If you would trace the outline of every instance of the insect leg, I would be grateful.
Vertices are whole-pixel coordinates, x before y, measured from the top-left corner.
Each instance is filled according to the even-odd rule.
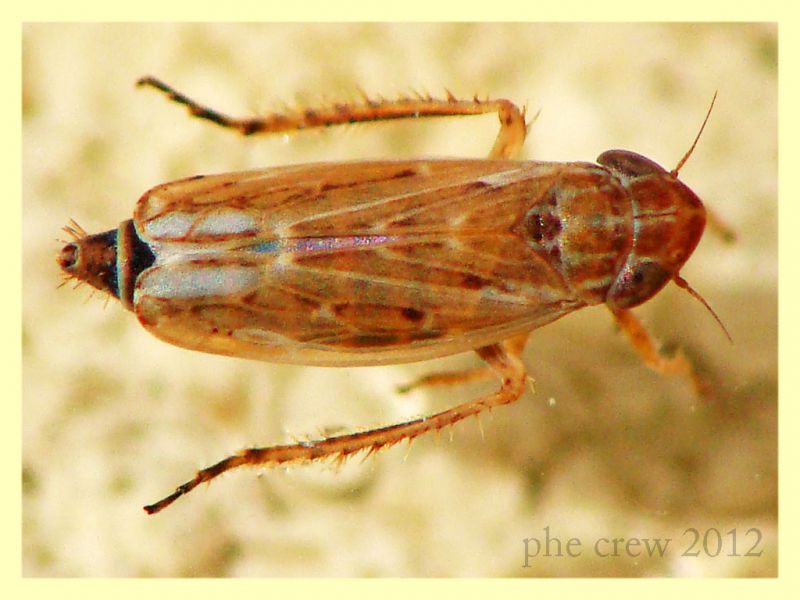
[[[736,241],[736,232],[722,219],[718,215],[715,211],[706,206],[706,223],[710,231],[712,231],[718,238],[727,243],[732,243]]]
[[[648,367],[662,374],[684,376],[690,380],[698,396],[708,396],[710,391],[708,387],[697,374],[692,364],[684,354],[679,350],[671,357],[666,357],[660,353],[653,338],[638,318],[630,310],[616,309],[611,309],[619,325],[627,336],[642,359]]]
[[[494,373],[488,365],[484,364],[476,367],[452,372],[436,372],[430,373],[408,383],[397,387],[398,393],[407,393],[415,389],[423,387],[435,387],[466,384],[490,378]],[[520,356],[530,334],[526,332],[508,339],[505,343],[508,350],[516,356]]]
[[[500,380],[500,388],[497,392],[457,406],[431,416],[418,418],[411,421],[361,432],[293,444],[261,448],[246,449],[198,472],[194,478],[177,488],[175,492],[156,503],[143,507],[147,513],[152,514],[160,511],[202,483],[210,481],[225,472],[243,466],[274,466],[288,463],[309,462],[330,458],[343,460],[352,455],[364,451],[371,454],[405,440],[411,440],[430,431],[438,431],[468,417],[476,415],[485,410],[517,400],[525,389],[526,374],[524,366],[512,343],[504,342],[475,350]]]
[[[164,93],[171,100],[186,107],[192,115],[229,129],[233,129],[244,135],[288,132],[346,124],[411,118],[474,115],[496,112],[502,125],[489,158],[513,158],[521,148],[526,134],[525,113],[508,99],[480,100],[476,97],[471,100],[460,100],[448,92],[447,99],[438,99],[428,96],[402,97],[394,100],[372,99],[365,95],[360,103],[337,103],[317,108],[299,109],[253,118],[234,118],[202,105],[154,77],[145,77],[136,82],[138,86],[152,87]]]
[[[399,393],[407,393],[415,389],[423,387],[434,387],[456,385],[485,380],[492,376],[492,371],[484,365],[453,372],[436,372],[430,373],[406,384],[401,385],[396,388]]]

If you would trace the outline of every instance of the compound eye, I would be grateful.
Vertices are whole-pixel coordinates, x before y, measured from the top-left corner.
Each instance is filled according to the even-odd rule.
[[[597,159],[597,163],[625,176],[631,177],[635,177],[654,174],[664,174],[668,172],[665,169],[653,161],[637,153],[625,150],[608,150],[599,155]]]
[[[607,303],[615,307],[625,309],[634,307],[646,301],[656,294],[670,279],[670,273],[658,263],[649,261],[639,261],[635,263],[627,265],[619,275],[609,292],[607,299]]]

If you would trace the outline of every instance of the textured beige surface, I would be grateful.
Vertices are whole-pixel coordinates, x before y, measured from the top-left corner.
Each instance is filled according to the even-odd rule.
[[[215,576],[336,575],[377,576],[774,575],[777,567],[777,311],[777,31],[770,25],[699,25],[241,26],[29,25],[23,35],[24,284],[23,335],[23,574],[30,576]],[[427,155],[480,157],[488,151],[496,129],[494,117],[356,127],[291,138],[244,139],[190,119],[155,93],[133,89],[136,78],[156,74],[191,96],[225,112],[243,115],[291,104],[356,97],[357,88],[388,96],[413,90],[508,97],[542,113],[531,130],[524,156],[545,160],[591,160],[611,146],[636,150],[671,169],[694,137],[714,90],[720,95],[704,137],[680,176],[740,235],[734,246],[707,235],[682,274],[715,308],[736,340],[731,346],[703,307],[673,286],[637,312],[668,347],[682,346],[715,384],[715,399],[698,401],[683,382],[661,378],[643,367],[602,308],[581,311],[533,334],[525,357],[537,389],[517,403],[475,423],[336,469],[328,466],[234,473],[199,489],[157,517],[146,517],[139,507],[166,494],[200,468],[243,446],[381,424],[437,410],[486,390],[480,386],[398,398],[392,387],[426,371],[475,363],[471,356],[405,367],[336,370],[267,365],[189,353],[154,340],[118,304],[63,287],[55,262],[60,228],[71,216],[89,231],[109,229],[130,216],[138,195],[154,184],[182,176],[301,161]],[[597,539],[672,537],[665,558],[600,557],[592,547]],[[524,569],[524,538],[543,538],[546,526],[553,538],[581,540],[581,557],[534,557]],[[757,540],[751,528],[761,531],[760,557],[730,556],[733,529],[741,555]],[[715,531],[722,533],[722,552],[710,558],[701,541],[713,554]],[[691,547],[693,527],[702,535],[699,546]]]

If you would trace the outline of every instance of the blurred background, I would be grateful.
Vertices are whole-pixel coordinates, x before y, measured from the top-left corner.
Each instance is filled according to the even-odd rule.
[[[28,24],[23,31],[23,390],[23,573],[27,576],[775,576],[777,569],[777,26],[742,24],[690,25],[472,24],[132,25]],[[473,366],[478,358],[468,354],[430,363],[344,370],[271,365],[187,352],[154,339],[117,303],[62,281],[55,259],[70,217],[94,234],[131,217],[137,197],[155,184],[195,174],[313,161],[430,156],[483,157],[498,130],[495,116],[356,126],[284,137],[246,139],[189,117],[154,91],[134,89],[137,77],[156,74],[196,100],[232,115],[249,116],[284,107],[357,99],[359,89],[389,97],[415,90],[441,95],[506,97],[540,114],[529,133],[524,158],[559,161],[591,161],[606,148],[630,148],[671,169],[690,146],[715,91],[720,93],[708,127],[680,176],[739,236],[728,245],[708,232],[682,274],[712,305],[734,337],[731,345],[705,308],[672,285],[636,312],[667,349],[683,348],[714,388],[713,398],[697,398],[684,381],[660,377],[642,365],[603,307],[585,309],[533,333],[524,356],[536,387],[515,404],[442,433],[344,464],[237,471],[198,489],[159,515],[147,517],[140,507],[164,496],[203,467],[243,447],[367,428],[434,412],[492,390],[483,384],[398,396],[394,387],[429,371]],[[664,556],[647,556],[644,539],[671,539]],[[566,555],[566,542],[579,539],[580,555]]]

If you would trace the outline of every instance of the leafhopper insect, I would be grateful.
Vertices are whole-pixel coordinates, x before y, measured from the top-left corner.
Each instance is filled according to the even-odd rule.
[[[156,513],[201,483],[242,465],[270,466],[374,452],[520,398],[528,376],[520,356],[531,331],[583,307],[605,303],[648,366],[662,373],[684,375],[700,386],[690,363],[680,354],[666,358],[630,309],[652,298],[671,280],[705,303],[678,274],[700,241],[708,218],[702,202],[677,176],[696,145],[711,109],[690,149],[672,172],[629,150],[608,150],[594,162],[555,163],[514,160],[528,131],[524,113],[511,101],[420,97],[363,101],[249,119],[233,119],[199,104],[153,77],[138,82],[161,91],[198,117],[245,134],[287,132],[349,123],[423,117],[498,113],[501,128],[487,160],[408,160],[310,164],[187,178],[153,187],[139,199],[132,219],[107,232],[89,236],[74,223],[64,229],[74,240],[63,247],[57,260],[66,275],[115,296],[157,338],[188,349],[250,359],[320,366],[380,365],[418,361],[474,350],[486,365],[457,373],[434,373],[402,388],[460,383],[495,375],[500,389],[437,414],[379,428],[300,443],[246,449],[203,470],[168,496],[144,509]]]

